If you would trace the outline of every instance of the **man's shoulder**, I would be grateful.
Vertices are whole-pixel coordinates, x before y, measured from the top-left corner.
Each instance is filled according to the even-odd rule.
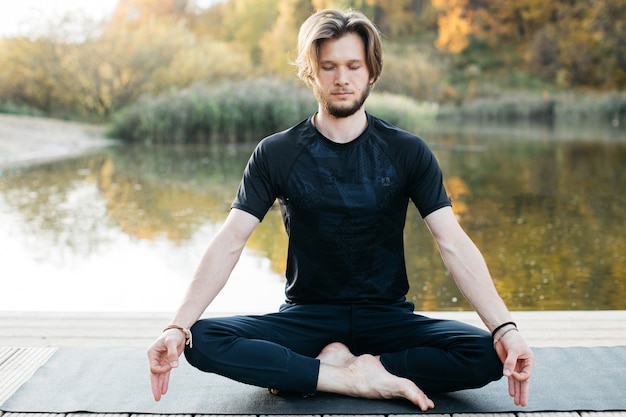
[[[266,137],[260,141],[259,146],[273,149],[283,147],[300,147],[304,143],[308,142],[312,136],[312,130],[310,124],[310,118],[307,118],[285,130],[275,133]]]
[[[403,148],[406,147],[414,149],[417,148],[428,147],[425,141],[416,134],[409,132],[394,125],[382,119],[370,114],[369,117],[373,132],[379,140],[390,146]]]

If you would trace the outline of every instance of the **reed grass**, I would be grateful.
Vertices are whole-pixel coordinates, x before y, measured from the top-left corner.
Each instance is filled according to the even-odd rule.
[[[108,136],[136,143],[240,143],[258,140],[267,135],[288,128],[314,113],[318,107],[313,94],[303,85],[272,79],[257,79],[236,83],[232,82],[209,86],[199,84],[189,88],[152,97],[144,97],[136,103],[113,117]],[[414,131],[435,117],[436,106],[418,103],[406,97],[389,94],[374,94],[367,101],[368,111],[406,130]]]
[[[435,103],[418,102],[408,97],[386,93],[372,93],[366,104],[367,111],[391,124],[408,131],[415,133],[426,127],[431,126],[435,121],[439,106]]]
[[[14,102],[10,100],[0,101],[0,113],[16,115],[31,116],[43,116],[43,112],[31,106],[24,104],[19,104]]]
[[[571,122],[583,121],[600,122],[608,122],[614,126],[626,126],[626,93],[614,92],[601,94],[578,94],[572,93],[566,94],[562,94],[556,109],[557,117],[559,120]]]
[[[236,83],[230,82],[211,86],[200,84],[181,90],[167,93],[154,97],[143,97],[138,102],[113,116],[108,136],[121,139],[128,142],[149,143],[238,143],[260,138],[293,125],[315,110],[316,104],[312,95],[302,86],[273,79],[256,79]]]
[[[626,126],[626,93],[613,92],[600,94],[582,93],[556,93],[550,94],[534,93],[519,93],[503,94],[497,97],[479,98],[466,100],[459,106],[443,106],[439,109],[438,118],[445,119],[471,120],[485,122],[515,122],[519,121],[569,123],[586,122],[609,123],[615,126]]]
[[[439,114],[439,118],[459,118],[465,120],[469,119],[487,122],[508,122],[524,120],[537,121],[550,120],[554,118],[556,101],[554,98],[528,94],[510,94],[498,97],[482,97],[464,101],[461,106],[455,107],[446,106],[442,108]]]

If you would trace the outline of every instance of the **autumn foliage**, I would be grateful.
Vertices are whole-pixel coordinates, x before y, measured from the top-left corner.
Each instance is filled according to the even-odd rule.
[[[193,0],[119,0],[116,10],[108,20],[96,22],[72,16],[51,24],[48,32],[0,40],[0,103],[29,106],[48,114],[67,117],[81,116],[104,119],[146,95],[179,90],[199,83],[208,85],[251,78],[270,77],[296,80],[290,61],[294,59],[296,34],[299,26],[313,10],[327,7],[354,8],[370,16],[380,29],[385,43],[385,70],[377,86],[378,91],[406,95],[418,100],[434,102],[457,101],[464,98],[493,95],[493,84],[505,88],[570,88],[592,90],[622,90],[626,84],[626,0],[600,0],[589,2],[570,0],[518,0],[511,2],[488,0],[218,0],[207,8],[199,8]]]

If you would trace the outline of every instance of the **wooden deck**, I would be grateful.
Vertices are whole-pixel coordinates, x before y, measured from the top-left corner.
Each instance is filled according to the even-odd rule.
[[[0,312],[0,405],[8,398],[60,347],[147,347],[170,319],[172,313],[46,313]],[[529,344],[536,347],[555,346],[609,346],[626,345],[626,311],[558,311],[554,312],[514,312],[514,318]],[[626,410],[609,412],[514,413],[480,414],[481,417],[626,417]],[[152,416],[129,414],[95,414],[77,413],[67,414],[35,413],[0,413],[1,417],[156,417]],[[459,320],[480,326],[480,321],[474,312],[433,312],[428,315]],[[471,414],[432,415],[442,417],[479,417]]]
[[[173,313],[52,313],[0,312],[0,346],[9,347],[147,347],[168,323]],[[513,313],[520,330],[529,344],[536,347],[551,346],[604,346],[626,345],[626,310],[621,311],[551,311],[547,312],[523,311]],[[475,312],[430,312],[425,314],[437,317],[454,319],[476,325],[483,326]]]

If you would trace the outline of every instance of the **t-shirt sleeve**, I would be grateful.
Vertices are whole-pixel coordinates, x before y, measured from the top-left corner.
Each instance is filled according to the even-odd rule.
[[[230,207],[245,211],[253,215],[262,221],[265,216],[277,197],[276,191],[271,181],[272,175],[270,171],[270,161],[268,161],[268,153],[262,140],[257,146],[251,156],[246,166],[234,200]]]
[[[420,145],[415,152],[408,153],[414,155],[414,160],[411,164],[409,180],[409,194],[411,199],[419,211],[423,218],[435,211],[443,207],[452,206],[444,186],[442,172],[435,156],[428,146],[420,139]]]

